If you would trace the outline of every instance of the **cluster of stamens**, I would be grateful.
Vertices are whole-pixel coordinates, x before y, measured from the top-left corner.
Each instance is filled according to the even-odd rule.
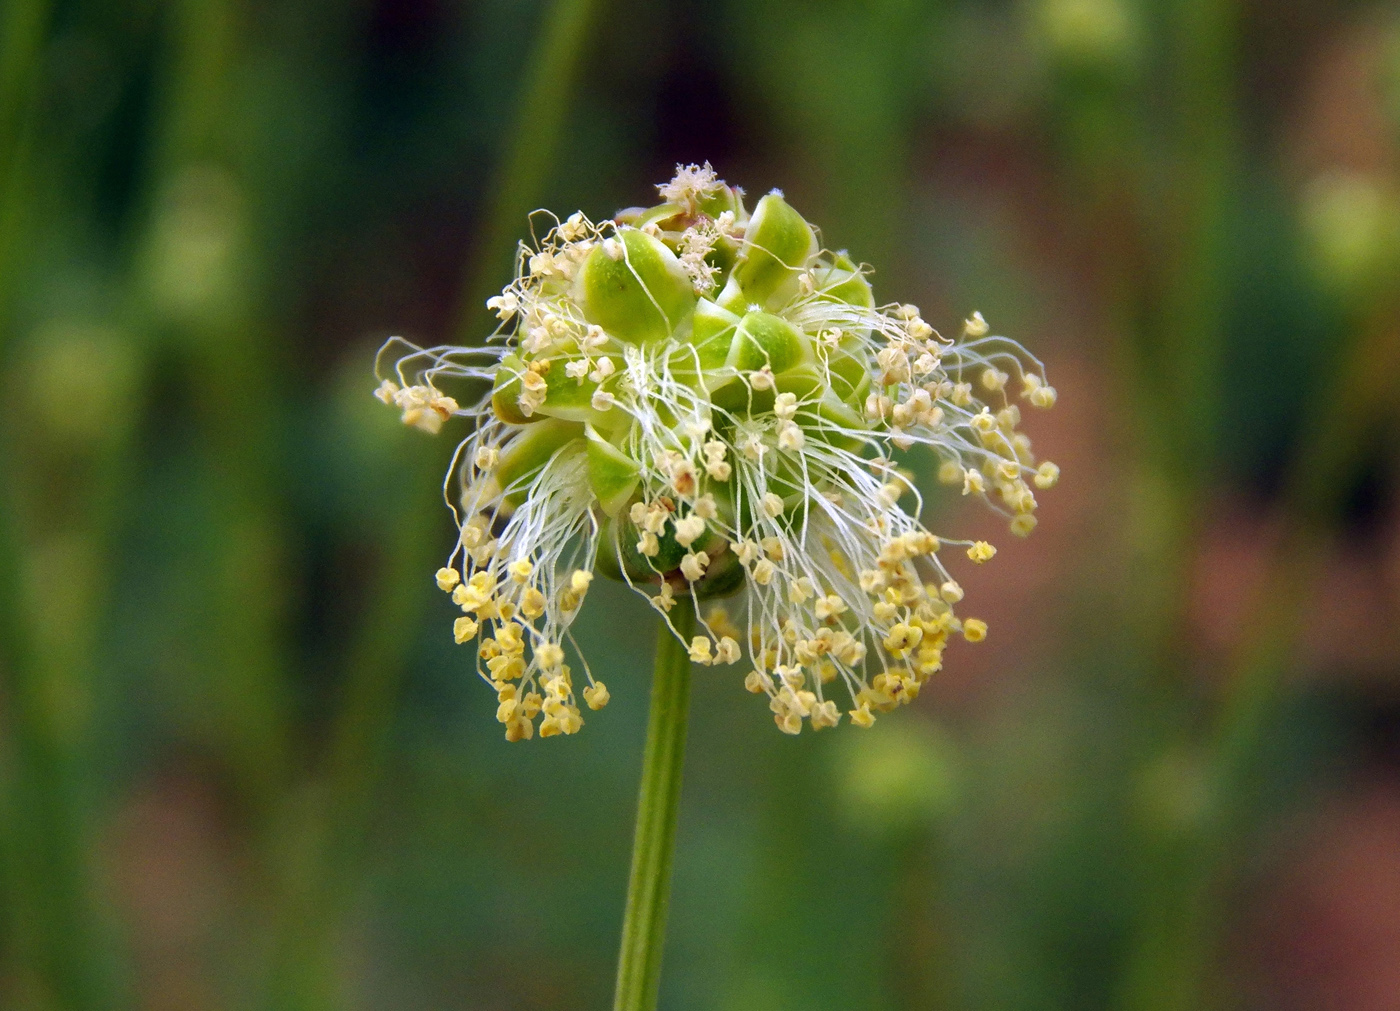
[[[553,225],[534,246],[521,246],[516,280],[488,304],[502,321],[493,341],[480,348],[403,348],[395,373],[377,392],[411,424],[432,432],[454,413],[475,421],[454,460],[447,497],[462,534],[437,583],[464,612],[453,628],[458,643],[479,639],[477,665],[496,691],[508,740],[547,735],[574,733],[582,724],[565,648],[582,658],[568,631],[599,568],[643,593],[669,627],[678,604],[697,610],[697,631],[685,644],[694,663],[730,665],[748,658],[747,689],[767,695],[776,724],[786,733],[835,726],[846,712],[859,727],[918,696],[954,634],[976,643],[988,633],[985,622],[955,614],[964,592],[943,563],[951,550],[981,564],[996,554],[988,542],[939,538],[921,526],[922,497],[910,473],[890,456],[923,445],[939,456],[938,480],[982,499],[1024,537],[1036,526],[1034,490],[1054,486],[1059,469],[1034,459],[1010,385],[1030,407],[1049,408],[1056,399],[1037,361],[973,313],[957,342],[941,338],[912,305],[874,306],[864,268],[818,247],[814,232],[774,193],[751,214],[707,166],[685,166],[660,192],[667,203],[595,224],[579,213]],[[584,665],[583,702],[594,710],[606,705],[609,691]],[[741,592],[742,622],[721,606],[700,615],[700,600]],[[474,379],[491,386],[464,410],[441,387],[465,394]],[[829,698],[838,680],[851,705]]]

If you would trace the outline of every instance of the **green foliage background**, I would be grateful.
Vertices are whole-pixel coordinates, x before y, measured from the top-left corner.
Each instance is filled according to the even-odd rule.
[[[1322,572],[1338,545],[1382,545],[1393,494],[1400,343],[1400,12],[1388,4],[1203,0],[782,0],[725,3],[565,0],[6,0],[0,24],[0,1004],[17,1008],[588,1008],[608,1005],[626,875],[652,636],[647,608],[616,586],[592,594],[579,636],[615,699],[577,738],[507,746],[430,579],[452,531],[437,494],[450,443],[405,430],[370,396],[373,349],[391,332],[425,343],[479,339],[530,208],[605,214],[646,200],[676,161],[706,160],[755,195],[779,185],[835,245],[874,265],[881,299],[913,299],[949,330],[974,307],[1045,358],[1072,420],[1045,436],[1066,477],[1041,512],[1050,551],[1007,545],[1002,582],[969,587],[1000,603],[979,684],[957,679],[874,729],[785,739],[729,671],[698,670],[662,1007],[717,1010],[1303,1007],[1322,976],[1289,976],[1249,946],[1251,897],[1299,824],[1350,783],[1396,784],[1395,711],[1396,653],[1360,685],[1326,677],[1350,661],[1306,650]],[[1221,501],[1248,503],[1262,566],[1257,601],[1231,620],[1228,650],[1201,644],[1195,582]],[[1309,112],[1310,84],[1339,50],[1357,55],[1361,85]]]

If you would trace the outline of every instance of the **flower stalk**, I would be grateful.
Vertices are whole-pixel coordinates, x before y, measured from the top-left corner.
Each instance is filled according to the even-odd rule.
[[[614,1011],[649,1011],[656,1006],[670,892],[688,716],[691,659],[682,642],[665,627],[659,628],[647,734],[639,792],[633,853],[619,955]],[[671,621],[680,637],[689,637],[694,630],[695,614],[688,602],[683,602],[671,613]]]

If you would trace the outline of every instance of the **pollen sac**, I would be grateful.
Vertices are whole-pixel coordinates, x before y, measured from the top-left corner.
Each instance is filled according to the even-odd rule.
[[[820,249],[816,230],[775,190],[748,212],[740,189],[726,185],[708,164],[679,166],[654,207],[629,209],[602,223],[573,213],[518,254],[516,279],[488,303],[500,324],[490,338],[471,347],[424,349],[393,340],[399,358],[374,392],[409,425],[431,434],[469,423],[447,489],[459,526],[459,539],[435,580],[461,610],[452,631],[495,692],[507,741],[568,737],[584,726],[580,706],[600,710],[609,692],[589,674],[575,695],[570,624],[585,606],[595,572],[625,582],[661,614],[743,592],[747,629],[714,609],[684,645],[697,663],[734,665],[786,735],[850,724],[863,728],[918,697],[923,684],[941,669],[950,638],[976,643],[986,636],[986,623],[957,614],[965,595],[953,569],[998,563],[993,543],[935,535],[920,523],[922,481],[905,452],[922,445],[948,495],[966,494],[1002,515],[1010,533],[1027,537],[1038,527],[1038,498],[1061,479],[1058,466],[1036,458],[1021,418],[1053,407],[1057,398],[1037,360],[973,312],[952,341],[936,333],[913,304],[877,303],[866,268],[845,252]]]

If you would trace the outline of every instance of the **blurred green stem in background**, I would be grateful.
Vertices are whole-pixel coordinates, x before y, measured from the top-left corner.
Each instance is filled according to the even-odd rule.
[[[1225,238],[1238,174],[1239,116],[1232,84],[1235,78],[1238,8],[1234,0],[1175,0],[1162,8],[1167,107],[1161,129],[1170,190],[1154,200],[1152,177],[1138,180],[1149,244],[1161,248],[1161,277],[1148,278],[1136,314],[1146,342],[1136,356],[1140,369],[1133,386],[1145,399],[1146,451],[1138,501],[1138,530],[1148,532],[1139,571],[1150,574],[1143,606],[1141,655],[1158,658],[1158,669],[1144,671],[1145,712],[1154,714],[1135,774],[1143,780],[1164,756],[1182,747],[1190,681],[1178,645],[1188,620],[1191,567],[1216,453],[1222,389],[1220,350],[1223,346],[1227,261]],[[1139,824],[1140,885],[1135,930],[1124,973],[1124,1006],[1135,1011],[1184,1011],[1201,1006],[1206,957],[1196,879],[1194,832],[1164,836],[1159,827]]]
[[[22,548],[21,494],[15,479],[21,453],[20,408],[12,403],[0,416],[0,586],[0,684],[3,688],[4,737],[0,768],[3,773],[3,870],[7,975],[22,978],[23,986],[6,996],[38,1006],[84,1011],[116,1005],[109,961],[102,953],[87,849],[80,735],[73,723],[78,700],[62,692],[87,671],[54,671],[41,653],[35,621],[39,587],[34,585],[34,568]],[[13,0],[0,16],[0,255],[0,375],[14,374],[16,321],[11,300],[24,269],[18,254],[27,244],[34,200],[31,163],[52,13],[48,0]]]
[[[1120,644],[1135,669],[1127,690],[1140,722],[1133,735],[1138,744],[1123,764],[1125,797],[1137,797],[1167,756],[1196,750],[1191,734],[1192,678],[1181,647],[1188,620],[1195,549],[1218,449],[1223,387],[1222,374],[1231,213],[1239,188],[1242,136],[1233,82],[1236,78],[1238,4],[1233,0],[1171,0],[1162,4],[1125,4],[1129,26],[1139,18],[1159,28],[1135,41],[1127,31],[1122,49],[1097,56],[1101,63],[1066,66],[1065,141],[1073,180],[1086,206],[1087,238],[1107,309],[1111,359],[1127,395],[1118,405],[1132,432],[1129,589]],[[1136,840],[1132,858],[1135,898],[1119,996],[1121,1006],[1138,1011],[1183,1011],[1200,1006],[1204,959],[1196,862],[1202,825],[1166,831],[1129,802]]]
[[[14,265],[11,259],[16,253],[26,207],[25,186],[43,67],[42,55],[52,15],[50,0],[13,0],[6,4],[0,18],[0,131],[0,364],[12,343],[10,330],[12,325],[8,312]]]
[[[365,618],[348,654],[340,704],[332,726],[323,773],[293,815],[298,824],[289,834],[268,999],[271,1007],[279,1009],[332,1008],[343,1003],[335,991],[337,924],[357,876],[372,798],[380,782],[397,699],[422,610],[431,594],[430,572],[442,515],[427,496],[398,496],[382,573],[370,593]],[[539,39],[525,68],[521,96],[504,146],[507,152],[498,171],[486,237],[476,251],[480,263],[464,287],[456,324],[464,344],[476,343],[485,297],[497,286],[506,251],[549,176],[597,0],[552,0],[544,12]],[[414,445],[402,485],[428,489],[441,462],[430,444]]]
[[[631,866],[619,956],[614,1011],[651,1011],[656,1008],[670,894],[689,707],[691,664],[685,644],[694,632],[695,614],[692,602],[681,600],[671,617],[676,636],[663,626],[659,628]]]

